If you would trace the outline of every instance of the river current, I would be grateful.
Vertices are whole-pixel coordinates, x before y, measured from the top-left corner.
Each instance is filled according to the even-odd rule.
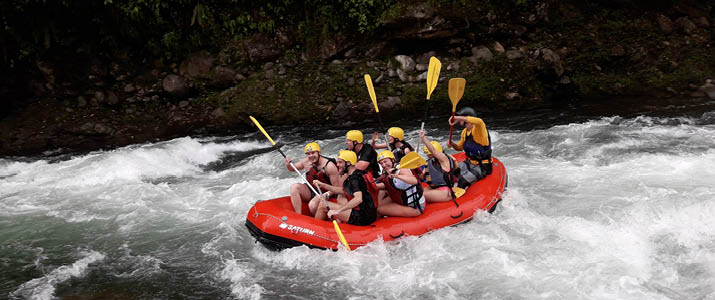
[[[506,166],[509,176],[508,190],[494,213],[478,212],[472,222],[393,242],[376,241],[355,251],[325,251],[300,247],[274,253],[255,243],[244,225],[247,211],[257,201],[286,195],[297,178],[284,167],[280,156],[259,132],[220,137],[189,137],[86,153],[0,159],[0,299],[478,299],[715,299],[715,102],[685,103],[656,110],[646,107],[626,111],[615,104],[558,111],[545,110],[501,115],[482,114],[491,134],[495,154]],[[289,157],[302,157],[302,145],[317,138],[325,154],[334,157],[343,146],[346,129],[266,127],[274,140],[280,141]],[[426,135],[443,143],[448,139],[446,117],[428,121]],[[416,145],[418,122],[410,121],[400,125],[406,129],[407,140]],[[360,127],[366,135],[376,129],[372,124]]]

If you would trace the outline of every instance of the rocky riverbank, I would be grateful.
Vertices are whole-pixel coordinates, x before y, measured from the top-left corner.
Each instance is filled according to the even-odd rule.
[[[0,122],[0,155],[30,155],[48,151],[84,151],[194,134],[221,134],[249,129],[248,115],[254,115],[266,124],[310,124],[332,122],[358,122],[375,117],[363,80],[364,73],[372,76],[384,119],[421,117],[428,104],[435,113],[447,113],[451,108],[447,95],[447,79],[455,77],[467,78],[467,87],[461,104],[475,106],[482,112],[541,107],[577,101],[596,101],[602,97],[629,96],[696,98],[715,98],[715,56],[712,50],[714,13],[711,5],[683,1],[662,9],[610,9],[601,5],[579,5],[550,1],[541,1],[532,5],[495,7],[458,4],[433,6],[429,3],[399,5],[384,16],[378,30],[369,35],[321,35],[312,46],[299,42],[290,28],[280,28],[273,34],[260,34],[226,44],[223,48],[195,52],[174,63],[127,54],[109,59],[90,58],[70,66],[60,58],[37,62],[33,77],[22,83],[33,93],[29,99],[16,100]],[[427,64],[430,56],[437,56],[443,63],[439,86],[428,103],[424,98]]]

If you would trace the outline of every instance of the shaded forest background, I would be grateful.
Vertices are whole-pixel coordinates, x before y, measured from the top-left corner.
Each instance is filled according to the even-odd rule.
[[[477,106],[482,111],[526,109],[615,96],[715,98],[714,73],[712,1],[640,0],[554,1],[511,0],[499,1],[434,0],[424,1],[373,0],[320,1],[310,0],[251,1],[143,0],[60,1],[0,1],[0,102],[0,155],[30,154],[52,149],[89,150],[189,134],[230,132],[246,127],[248,114],[255,114],[271,124],[298,124],[364,120],[371,113],[361,75],[372,74],[381,101],[390,117],[403,118],[419,110],[424,97],[422,73],[426,58],[434,54],[444,61],[443,76],[468,78],[464,104]],[[435,107],[436,113],[449,111],[449,105]],[[435,101],[446,101],[446,92],[438,95]]]

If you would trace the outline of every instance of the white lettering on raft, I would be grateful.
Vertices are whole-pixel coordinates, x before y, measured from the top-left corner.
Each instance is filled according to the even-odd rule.
[[[281,223],[279,226],[280,228],[285,229],[291,231],[295,233],[303,233],[311,235],[314,235],[315,233],[314,231],[309,229],[293,225],[285,223]]]

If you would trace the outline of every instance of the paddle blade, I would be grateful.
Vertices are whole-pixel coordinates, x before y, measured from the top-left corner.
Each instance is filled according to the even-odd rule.
[[[248,117],[253,121],[253,122],[266,137],[271,143],[273,145],[275,145],[276,144],[255,118],[251,116]]]
[[[365,74],[364,77],[365,81],[369,94],[374,106],[376,112],[379,112],[378,104],[377,104],[375,91],[373,85],[371,78],[369,74]]]
[[[427,76],[427,99],[429,100],[432,93],[436,87],[439,78],[439,74],[441,69],[441,62],[435,57],[431,57],[430,59]]]
[[[456,110],[457,103],[461,100],[464,93],[466,82],[465,78],[452,78],[449,82],[449,87],[448,89],[449,97],[452,103],[453,109],[452,108],[453,114]]]
[[[349,251],[351,251],[351,249],[348,244],[343,234],[342,233],[336,220],[333,220],[334,227],[337,234],[339,238],[342,243],[348,250]]]
[[[458,198],[465,194],[466,190],[458,187],[453,187],[452,189],[456,197],[457,198]]]
[[[420,156],[417,152],[412,152],[408,153],[400,160],[398,168],[403,169],[413,169],[418,168],[424,165],[426,165],[426,160]]]

